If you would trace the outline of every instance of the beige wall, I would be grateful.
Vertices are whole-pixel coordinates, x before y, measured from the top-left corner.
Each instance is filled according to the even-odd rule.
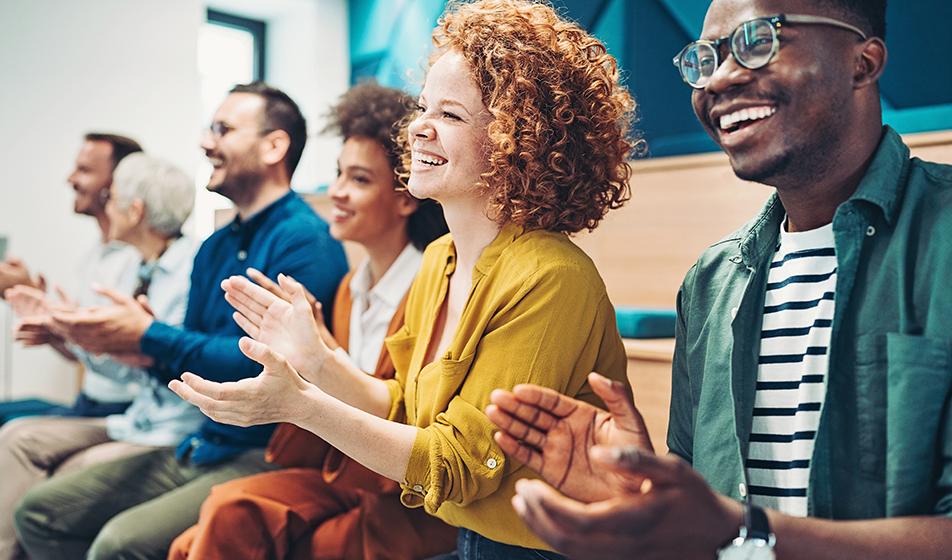
[[[611,211],[595,232],[578,234],[574,240],[592,257],[605,281],[614,305],[673,308],[677,291],[683,276],[706,247],[732,232],[756,214],[772,191],[769,187],[739,180],[734,175],[724,154],[716,153],[632,162],[632,198],[623,208]],[[923,159],[952,164],[952,131],[906,136],[914,154]],[[325,218],[329,216],[330,203],[326,196],[310,196],[311,203]],[[352,244],[346,244],[351,265],[363,258],[360,249]]]
[[[733,231],[756,214],[772,190],[762,185],[744,182],[735,177],[724,154],[718,153],[633,162],[632,200],[622,208],[611,212],[595,232],[578,235],[577,242],[596,261],[614,304],[647,307],[674,307],[676,294],[682,278],[705,248]],[[909,136],[905,138],[912,148],[913,154],[923,159],[952,164],[952,131]]]

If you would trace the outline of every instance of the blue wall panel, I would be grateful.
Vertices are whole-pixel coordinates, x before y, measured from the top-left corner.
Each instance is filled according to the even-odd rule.
[[[718,150],[696,121],[690,106],[690,89],[683,85],[670,61],[682,46],[699,35],[709,0],[552,0],[552,4],[564,15],[571,18],[603,40],[611,53],[618,58],[624,81],[633,92],[640,107],[637,126],[647,141],[651,157]],[[881,83],[885,121],[903,133],[952,129],[952,58],[949,54],[947,25],[952,19],[952,3],[947,0],[918,0],[914,2],[890,2],[887,23],[890,60]],[[353,82],[372,76],[383,84],[402,88],[415,95],[420,89],[431,43],[429,35],[447,0],[350,0],[350,38]]]

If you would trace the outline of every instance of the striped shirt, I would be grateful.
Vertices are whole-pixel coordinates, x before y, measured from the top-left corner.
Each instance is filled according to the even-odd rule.
[[[757,380],[749,452],[747,460],[749,492],[754,503],[792,515],[806,516],[810,464],[824,396],[834,304],[837,265],[832,228],[831,224],[811,231],[790,233],[781,228],[779,244],[770,267],[765,298]]]

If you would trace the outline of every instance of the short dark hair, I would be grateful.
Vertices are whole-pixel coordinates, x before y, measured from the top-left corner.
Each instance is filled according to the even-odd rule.
[[[887,0],[814,0],[818,6],[832,10],[845,20],[859,27],[869,36],[874,36],[886,40],[886,8]]]
[[[378,142],[384,149],[391,167],[395,184],[400,184],[396,170],[402,158],[396,140],[396,135],[400,133],[400,123],[409,116],[414,106],[414,100],[403,91],[382,86],[372,79],[355,85],[342,95],[328,113],[329,121],[323,132],[340,134],[345,141],[352,137],[364,137]],[[407,234],[412,244],[421,251],[432,241],[448,232],[441,205],[432,200],[420,200],[417,210],[407,219]]]
[[[116,168],[121,160],[130,154],[144,151],[140,144],[134,139],[121,135],[109,133],[97,132],[90,132],[85,134],[84,140],[91,142],[105,142],[111,145],[111,157],[113,170]]]
[[[262,81],[255,81],[247,84],[239,84],[234,86],[229,93],[248,93],[258,95],[264,99],[265,105],[262,126],[263,130],[269,132],[277,130],[282,130],[286,132],[291,140],[285,159],[285,166],[289,176],[292,176],[301,158],[307,139],[307,130],[306,121],[297,104],[284,92]]]

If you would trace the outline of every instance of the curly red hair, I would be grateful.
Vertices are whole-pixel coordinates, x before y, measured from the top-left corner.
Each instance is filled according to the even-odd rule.
[[[440,20],[431,37],[436,48],[430,64],[449,49],[460,53],[469,63],[484,103],[493,117],[488,129],[490,143],[489,168],[480,179],[488,195],[490,215],[499,223],[513,222],[529,230],[536,229],[574,233],[584,229],[593,230],[609,210],[619,207],[630,197],[628,160],[637,144],[630,131],[636,104],[624,86],[620,85],[617,64],[601,42],[574,23],[561,18],[550,6],[525,0],[481,0],[470,3],[454,3]],[[401,176],[407,177],[410,163],[409,147],[405,133],[400,141],[404,150]]]

